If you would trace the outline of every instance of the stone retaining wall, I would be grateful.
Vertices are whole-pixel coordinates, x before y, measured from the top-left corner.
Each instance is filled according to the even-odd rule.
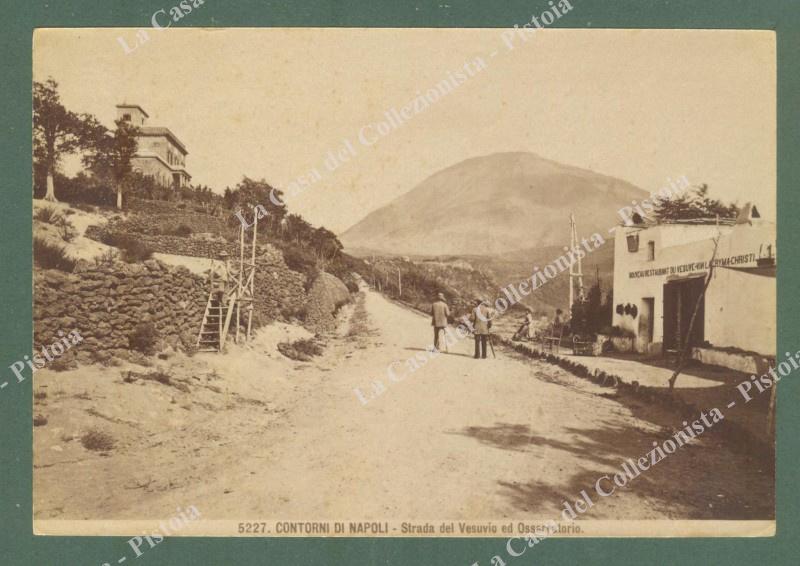
[[[223,250],[233,257],[238,257],[239,250],[238,245],[230,243],[219,238],[184,237],[169,235],[155,235],[147,233],[132,232],[126,230],[120,231],[116,229],[119,225],[100,227],[95,225],[87,227],[84,235],[88,238],[102,242],[109,235],[113,233],[120,233],[135,236],[137,240],[146,245],[156,253],[183,255],[195,257],[218,258]]]
[[[230,228],[223,219],[213,216],[192,211],[183,211],[177,210],[173,212],[157,214],[141,214],[131,215],[125,220],[111,220],[107,226],[108,230],[120,232],[130,232],[148,235],[155,235],[163,233],[170,233],[181,226],[185,226],[191,229],[192,233],[210,233],[218,235],[236,235],[235,228]]]
[[[69,274],[54,270],[34,270],[34,345],[36,350],[57,340],[59,329],[65,333],[76,329],[84,339],[80,346],[70,350],[80,362],[104,361],[113,356],[124,356],[129,349],[129,337],[140,323],[153,323],[163,343],[172,346],[194,344],[206,303],[207,291],[204,280],[183,267],[173,268],[154,260],[149,260],[141,264],[116,263],[112,265],[94,266],[84,265],[82,271]]]
[[[338,278],[326,273],[309,293],[306,292],[306,275],[290,269],[286,264],[280,250],[268,244],[257,246],[255,293],[256,297],[255,306],[254,326],[258,327],[277,319],[287,320],[296,317],[303,320],[305,326],[315,332],[329,330],[334,322],[333,314],[338,306],[349,299],[347,288]],[[221,238],[186,237],[167,235],[158,235],[127,231],[142,228],[145,224],[116,223],[102,227],[89,226],[84,234],[88,237],[101,242],[110,234],[117,233],[131,235],[157,253],[217,259],[223,251],[229,254],[232,266],[237,264],[239,255],[239,244],[225,241]],[[117,231],[124,226],[126,231]],[[343,288],[345,297],[341,297]]]

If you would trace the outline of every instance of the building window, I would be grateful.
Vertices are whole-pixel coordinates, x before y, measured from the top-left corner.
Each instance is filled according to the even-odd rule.
[[[629,253],[634,253],[638,251],[639,245],[639,235],[637,234],[627,235],[627,245]]]
[[[655,257],[655,242],[653,241],[648,241],[647,250],[647,260],[650,261],[654,261]]]
[[[131,114],[127,113],[123,114],[123,121],[127,121],[130,122],[131,120]]]

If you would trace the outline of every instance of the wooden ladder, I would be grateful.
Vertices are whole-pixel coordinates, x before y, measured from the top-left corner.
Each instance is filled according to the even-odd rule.
[[[212,290],[209,294],[197,341],[198,351],[219,352],[223,351],[233,311],[233,307],[236,301],[235,294],[231,293],[219,299],[219,293]]]

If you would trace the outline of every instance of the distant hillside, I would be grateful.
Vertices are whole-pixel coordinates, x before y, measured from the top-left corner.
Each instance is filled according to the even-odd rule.
[[[462,256],[458,255],[426,256],[371,256],[366,260],[373,268],[365,278],[390,296],[398,298],[398,271],[402,273],[403,289],[402,299],[426,311],[437,291],[444,292],[451,305],[458,312],[467,312],[475,297],[484,297],[493,303],[498,297],[504,297],[503,288],[510,284],[518,285],[531,277],[535,266],[543,267],[551,263],[564,252],[557,245],[543,248],[523,250],[495,256]],[[568,273],[564,272],[540,287],[523,299],[522,305],[532,310],[538,315],[552,316],[557,308],[568,310]],[[587,291],[599,279],[604,297],[611,290],[613,283],[613,239],[608,238],[604,244],[583,259],[584,286]],[[525,312],[516,307],[514,313]],[[516,315],[511,312],[513,321]]]
[[[563,253],[562,248],[557,246],[523,250],[492,257],[473,257],[468,260],[477,268],[491,273],[494,279],[500,284],[500,288],[511,283],[517,284],[532,275],[534,266],[542,267],[552,262]],[[607,237],[605,244],[585,257],[582,263],[584,288],[588,290],[599,278],[604,296],[613,286],[613,260],[614,240]],[[551,313],[557,308],[566,310],[568,305],[568,273],[564,272],[548,282],[523,300],[525,305],[538,312]]]
[[[605,236],[609,228],[618,223],[617,209],[647,195],[644,191],[624,181],[542,158],[532,153],[500,153],[466,160],[440,171],[391,203],[371,213],[339,237],[347,251],[354,250],[364,253],[412,255],[496,255],[516,251],[564,245],[569,241],[569,214],[574,212],[581,235],[598,231]]]

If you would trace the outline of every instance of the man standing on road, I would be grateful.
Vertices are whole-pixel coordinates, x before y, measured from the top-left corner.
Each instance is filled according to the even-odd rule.
[[[493,315],[493,311],[486,305],[487,301],[483,299],[476,299],[476,305],[471,318],[473,323],[474,330],[475,348],[474,358],[486,359],[487,355],[487,342],[491,326],[491,319]]]
[[[450,311],[448,306],[445,301],[444,293],[438,293],[436,301],[432,304],[431,309],[432,321],[431,323],[434,329],[434,349],[438,351],[439,349],[439,339],[440,331],[444,331],[444,330],[448,323],[448,319],[450,315]],[[444,339],[446,340],[446,335]]]

